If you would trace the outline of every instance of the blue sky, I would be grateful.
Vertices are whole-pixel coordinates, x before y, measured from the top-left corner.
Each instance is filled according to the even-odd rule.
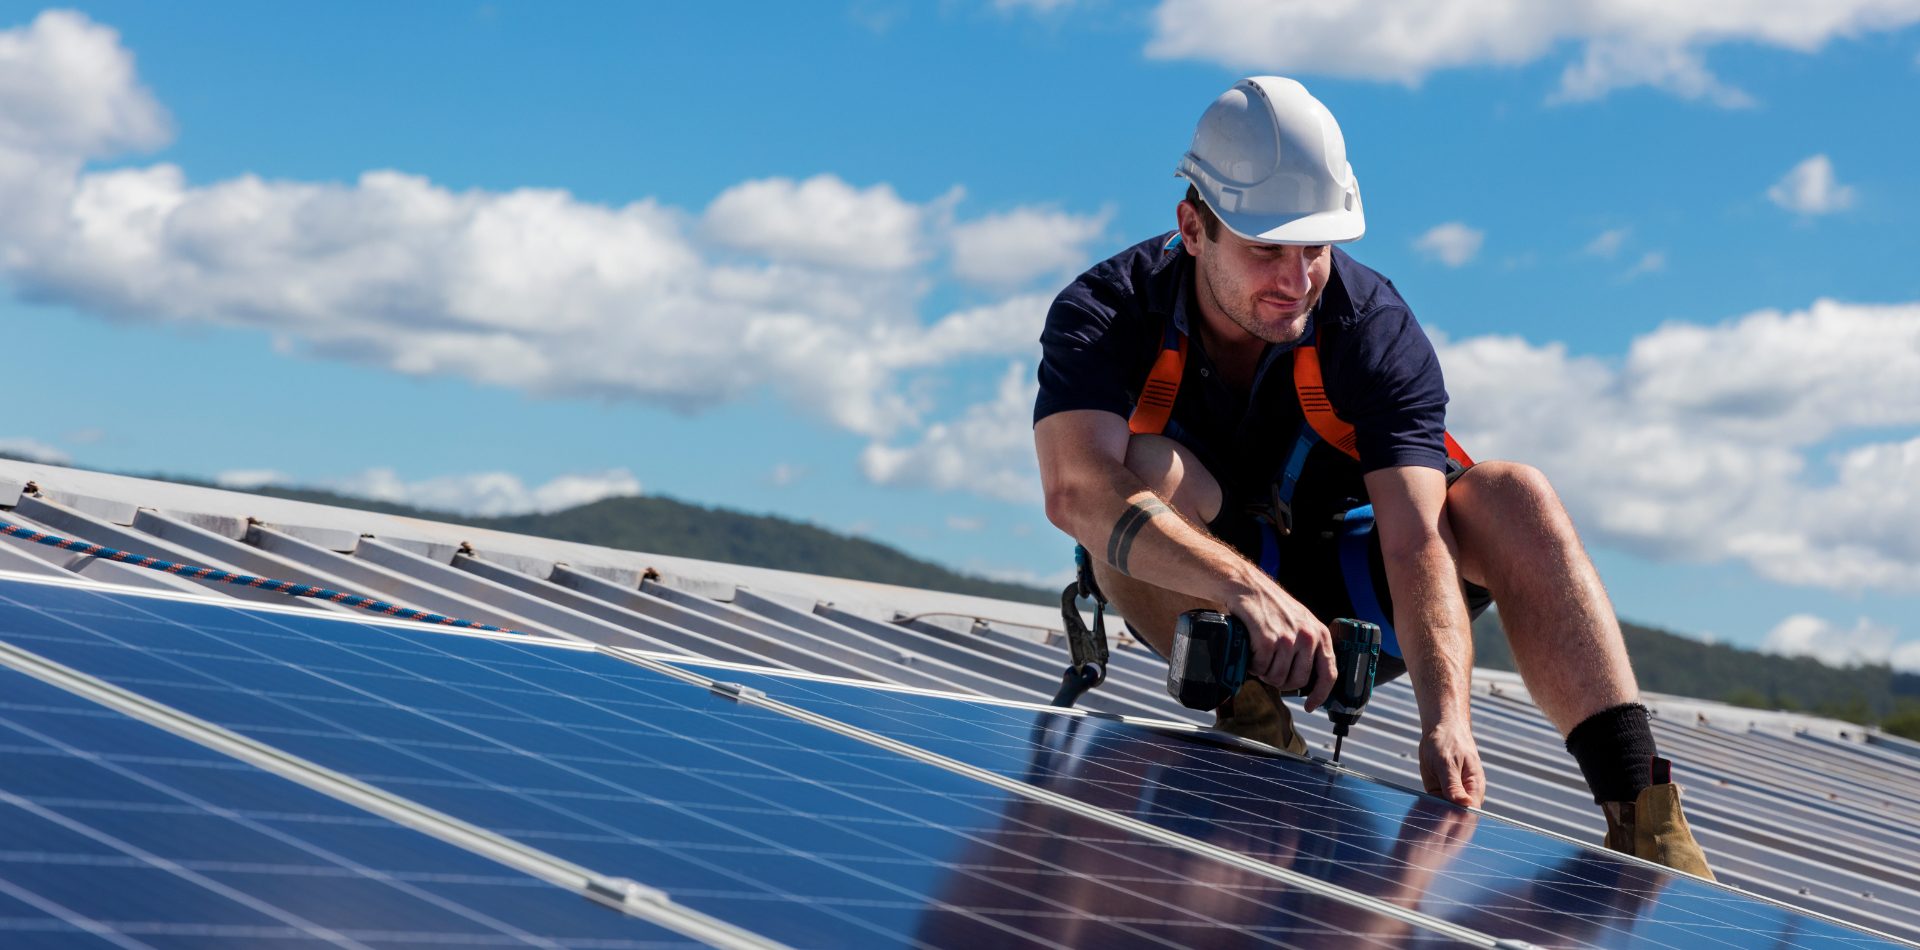
[[[1538,463],[1563,486],[1624,616],[1741,643],[1898,657],[1920,666],[1920,633],[1920,500],[1920,395],[1904,382],[1920,344],[1919,215],[1920,10],[1775,23],[1761,14],[1622,26],[1603,14],[1549,28],[1470,17],[1480,32],[1383,48],[1365,23],[1419,21],[1421,6],[1382,0],[1311,45],[1288,44],[1291,2],[1222,31],[1227,0],[880,3],[846,4],[87,5],[73,30],[100,56],[131,54],[137,73],[120,87],[32,80],[59,59],[0,63],[0,150],[25,149],[66,189],[79,162],[124,201],[184,202],[161,248],[118,260],[67,211],[6,233],[1,316],[14,358],[6,436],[99,468],[201,475],[265,469],[308,484],[417,486],[502,470],[535,487],[565,475],[623,470],[652,493],[817,521],[965,569],[1042,578],[1061,573],[1071,545],[1043,520],[1014,408],[1035,356],[1026,329],[1076,267],[1167,228],[1182,186],[1170,174],[1201,110],[1238,76],[1269,71],[1302,79],[1340,118],[1367,201],[1369,235],[1347,250],[1392,278],[1442,345],[1467,448]],[[408,214],[459,216],[521,188],[562,190],[526,218],[527,248],[479,251]],[[148,112],[56,135],[29,126],[92,95]],[[462,301],[445,274],[458,265],[484,269],[493,300]],[[41,6],[6,3],[0,26],[35,44]],[[288,283],[363,288],[308,307]],[[949,315],[996,307],[993,315],[921,333]],[[360,177],[387,168],[416,178],[382,187]],[[663,362],[623,371],[619,353],[652,353]],[[594,344],[608,327],[628,334],[622,349]],[[644,281],[620,269],[649,253]]]

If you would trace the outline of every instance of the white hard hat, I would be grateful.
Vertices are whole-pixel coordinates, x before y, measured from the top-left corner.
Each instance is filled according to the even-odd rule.
[[[1177,167],[1176,176],[1187,179],[1226,226],[1245,239],[1265,243],[1312,245],[1351,242],[1363,236],[1365,229],[1359,185],[1346,156],[1343,134],[1331,113],[1296,80],[1261,75],[1242,80],[1214,101],[1199,120],[1191,146]]]

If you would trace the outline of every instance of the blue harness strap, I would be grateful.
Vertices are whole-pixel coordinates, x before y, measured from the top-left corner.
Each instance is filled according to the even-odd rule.
[[[1310,424],[1303,422],[1293,445],[1277,479],[1276,492],[1277,510],[1272,513],[1287,533],[1291,533],[1292,523],[1291,503],[1307,459],[1313,447],[1322,440]],[[1278,541],[1274,526],[1263,520],[1260,523],[1262,547],[1259,565],[1266,574],[1278,581],[1280,568]]]
[[[1353,608],[1359,619],[1375,624],[1382,630],[1382,651],[1397,658],[1402,655],[1393,626],[1382,611],[1372,583],[1368,537],[1374,528],[1375,520],[1372,505],[1351,508],[1345,515],[1339,540],[1339,557],[1341,570]]]

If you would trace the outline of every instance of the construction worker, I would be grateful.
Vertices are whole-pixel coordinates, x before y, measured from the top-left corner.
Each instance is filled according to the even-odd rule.
[[[1680,870],[1711,876],[1665,772],[1608,597],[1550,483],[1533,467],[1498,460],[1474,464],[1444,431],[1446,393],[1434,349],[1391,283],[1335,247],[1365,233],[1360,191],[1336,119],[1301,84],[1285,78],[1256,77],[1238,82],[1207,109],[1176,172],[1190,187],[1176,207],[1178,230],[1138,244],[1087,271],[1056,297],[1043,331],[1035,435],[1049,519],[1089,551],[1095,581],[1137,635],[1166,657],[1178,614],[1201,607],[1229,612],[1248,624],[1253,642],[1249,683],[1218,712],[1220,728],[1299,753],[1306,751],[1279,693],[1302,689],[1318,671],[1307,711],[1324,702],[1335,676],[1328,620],[1347,616],[1380,623],[1386,636],[1379,681],[1409,674],[1421,715],[1420,770],[1428,791],[1462,805],[1480,805],[1487,782],[1470,727],[1471,619],[1496,600],[1518,666],[1534,700],[1564,736],[1608,822],[1607,845]]]

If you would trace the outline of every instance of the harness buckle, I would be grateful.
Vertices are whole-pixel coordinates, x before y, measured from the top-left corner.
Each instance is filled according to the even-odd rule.
[[[1293,521],[1293,513],[1289,502],[1283,498],[1277,481],[1270,484],[1270,497],[1267,503],[1247,506],[1249,512],[1255,519],[1272,527],[1279,536],[1286,536],[1290,534]]]

